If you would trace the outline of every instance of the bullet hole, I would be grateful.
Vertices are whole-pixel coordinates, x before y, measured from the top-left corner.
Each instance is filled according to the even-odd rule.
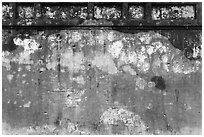
[[[77,46],[74,44],[73,46],[72,44],[72,48],[73,52],[76,52],[77,50]]]
[[[72,45],[72,48],[76,48],[76,45]]]
[[[161,76],[155,76],[151,78],[151,81],[155,83],[155,87],[161,90],[164,90],[166,88],[165,81]]]
[[[42,73],[44,71],[40,70],[39,73]]]
[[[39,44],[38,49],[42,49],[42,45],[40,45]]]
[[[167,117],[167,115],[165,114],[162,115],[165,117]]]

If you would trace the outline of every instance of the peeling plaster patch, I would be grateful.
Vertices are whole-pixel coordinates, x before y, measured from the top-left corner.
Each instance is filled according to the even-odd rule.
[[[135,65],[137,65],[138,61],[138,56],[135,52],[131,51],[130,50],[127,54],[125,51],[122,51],[120,55],[119,61],[119,65],[118,66],[122,65],[124,62],[124,64],[133,63]],[[123,62],[120,62],[121,61]]]
[[[31,103],[31,101],[29,101],[29,102],[23,105],[23,107],[30,107]]]
[[[9,74],[8,76],[7,74],[7,79],[8,79],[10,83],[13,78],[13,75]]]
[[[122,122],[129,128],[134,127],[138,127],[135,129],[137,132],[138,133],[144,133],[146,129],[146,127],[144,123],[141,119],[139,115],[134,114],[134,113],[129,111],[122,108],[110,108],[104,112],[100,118],[100,121],[106,125],[118,125],[119,120],[120,121]]]
[[[174,73],[182,73],[182,67],[177,61],[173,61],[173,64],[172,69]]]
[[[181,54],[180,58],[177,58],[173,60],[173,62],[172,69],[174,73],[179,74],[177,73],[184,74],[188,74],[193,73],[199,70],[200,68],[201,62],[197,60],[195,61],[191,61],[187,59],[183,56]]]
[[[30,55],[36,51],[36,49],[37,51],[40,44],[38,43],[33,39],[32,38],[28,39],[21,40],[20,38],[14,38],[14,40],[13,40],[16,45],[21,46],[24,48],[24,51],[19,53],[19,55],[13,58],[12,61],[19,62],[19,64],[32,64],[34,63],[32,59],[31,61],[31,57]]]
[[[141,33],[137,34],[137,35],[140,41],[144,44],[150,44],[151,39],[152,41],[152,35],[151,37],[150,33]]]
[[[124,52],[126,51],[122,51],[120,55],[120,59],[119,60],[125,63],[126,64],[127,64],[129,60],[128,57],[128,55]]]
[[[152,42],[151,45],[154,46],[154,52],[155,52],[159,51],[160,53],[165,52],[167,52],[167,47],[166,46],[162,46],[164,45],[159,41],[154,41],[156,42]]]
[[[138,58],[137,54],[135,52],[131,51],[130,51],[128,55],[128,57],[129,63],[133,63],[135,66],[137,64]]]
[[[108,51],[111,53],[114,58],[118,58],[121,51],[123,47],[123,45],[122,41],[117,41],[115,42],[111,45],[109,45]]]
[[[76,128],[76,125],[73,123],[69,122],[67,125],[68,129],[67,131],[70,133],[74,132]]]
[[[145,73],[149,70],[150,66],[149,61],[146,55],[141,53],[139,55],[138,53],[138,58],[137,67],[139,71]]]
[[[109,32],[107,38],[111,43],[113,41],[115,36],[114,37],[114,32]]]
[[[152,54],[153,52],[154,54],[154,47],[150,45],[148,45],[146,46],[147,50],[146,50],[150,57]]]
[[[116,67],[114,62],[109,54],[97,53],[92,61],[92,64],[98,67],[103,71],[108,73],[113,74],[117,73],[118,71]]]
[[[126,65],[122,67],[124,71],[131,74],[131,75],[135,75],[138,74],[134,71],[135,70],[130,67],[132,66]]]
[[[136,77],[135,82],[136,80],[136,91],[137,89],[138,88],[144,90],[145,86],[146,88],[147,82],[145,81],[146,80],[140,77]]]
[[[14,40],[13,40],[16,45],[21,46],[23,47],[25,51],[29,51],[29,53],[34,53],[34,51],[38,50],[38,48],[40,44],[38,43],[33,39],[32,38],[28,39],[21,40],[20,38],[14,38]]]

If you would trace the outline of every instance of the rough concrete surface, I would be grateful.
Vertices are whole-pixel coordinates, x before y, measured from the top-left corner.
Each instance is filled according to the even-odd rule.
[[[202,90],[201,82],[202,80],[201,59],[191,60],[187,58],[182,51],[177,48],[170,42],[168,38],[155,31],[140,32],[133,34],[120,32],[112,30],[104,30],[91,29],[89,30],[64,30],[54,31],[50,30],[40,31],[17,31],[9,33],[5,30],[3,32],[3,44],[7,47],[3,47],[2,87],[3,134],[201,134],[202,116],[201,110],[202,106],[201,92]],[[193,57],[201,56],[201,50],[196,48],[192,53]]]

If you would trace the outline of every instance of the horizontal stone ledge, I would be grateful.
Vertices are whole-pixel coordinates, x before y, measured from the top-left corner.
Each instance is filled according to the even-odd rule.
[[[47,26],[40,26],[42,25],[37,26],[31,25],[33,26],[17,26],[19,25],[11,26],[7,26],[3,25],[2,28],[3,29],[32,29],[41,30],[41,29],[45,30],[50,29],[48,30],[53,30],[60,29],[58,30],[64,29],[75,30],[79,29],[83,30],[98,29],[102,29],[120,30],[202,30],[202,26],[101,26],[103,25],[99,26],[92,25],[86,26],[71,26],[65,25],[57,26],[53,25]]]

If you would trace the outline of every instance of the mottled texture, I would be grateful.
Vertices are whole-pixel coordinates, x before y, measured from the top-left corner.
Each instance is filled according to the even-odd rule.
[[[11,5],[10,7],[9,4],[2,4],[2,24],[12,25],[11,24],[12,21],[11,20],[13,16],[14,13],[13,13]]]
[[[142,19],[144,16],[144,7],[140,6],[130,6],[129,8],[129,12],[131,16],[132,19]]]
[[[168,38],[152,31],[129,34],[111,30],[67,30],[25,31],[21,30],[12,35],[11,40],[16,47],[12,50],[4,50],[2,62],[3,67],[2,96],[3,127],[5,134],[200,134],[201,130],[201,82],[202,66],[200,59],[190,60],[185,57],[182,51],[174,47]],[[3,45],[4,47],[8,39],[9,38],[5,38]],[[159,82],[165,82],[165,89]],[[155,76],[157,76],[155,80],[150,79]],[[7,31],[2,32],[5,35]]]
[[[62,5],[56,6],[52,5],[54,6],[44,6],[43,8],[43,12],[45,17],[51,19],[68,19],[77,17],[79,18],[86,19],[87,15],[88,15],[87,12],[87,7],[85,6],[67,6],[63,5],[62,7]]]
[[[172,19],[195,19],[195,11],[194,6],[168,6],[164,5],[166,6],[159,6],[155,8],[153,8],[152,13],[152,19],[155,20]]]
[[[94,17],[97,19],[103,19],[101,18],[106,19],[116,19],[121,18],[121,8],[118,6],[109,7],[107,6],[94,6]]]

